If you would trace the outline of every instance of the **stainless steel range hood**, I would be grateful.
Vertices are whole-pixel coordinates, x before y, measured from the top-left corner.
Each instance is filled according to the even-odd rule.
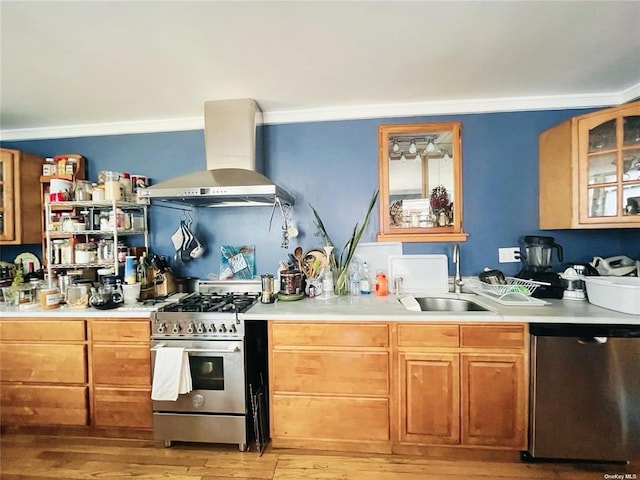
[[[205,130],[206,170],[191,173],[158,183],[138,192],[141,198],[193,206],[219,207],[234,206],[273,206],[277,199],[284,204],[293,204],[293,197],[259,172],[264,168],[264,156],[262,128],[262,111],[253,98],[205,102]]]

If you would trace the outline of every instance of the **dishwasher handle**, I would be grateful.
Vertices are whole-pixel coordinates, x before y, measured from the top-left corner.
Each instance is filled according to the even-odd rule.
[[[599,336],[591,336],[587,337],[579,337],[578,339],[578,343],[585,345],[603,345],[607,343],[608,339],[607,337]]]

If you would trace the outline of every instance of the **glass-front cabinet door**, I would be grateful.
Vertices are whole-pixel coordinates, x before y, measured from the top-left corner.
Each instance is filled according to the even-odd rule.
[[[616,109],[617,114],[607,111],[599,115],[593,115],[580,121],[578,127],[579,148],[578,157],[581,161],[580,174],[580,223],[637,223],[640,217],[640,112],[636,109]]]
[[[378,241],[423,242],[464,241],[468,235],[462,231],[462,171],[461,122],[379,125],[379,147],[380,231]]]

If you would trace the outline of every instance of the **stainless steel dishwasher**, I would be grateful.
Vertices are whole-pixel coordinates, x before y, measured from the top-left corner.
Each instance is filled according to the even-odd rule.
[[[640,325],[531,324],[531,368],[529,434],[529,450],[522,457],[526,460],[544,459],[585,460],[620,462],[640,458]]]

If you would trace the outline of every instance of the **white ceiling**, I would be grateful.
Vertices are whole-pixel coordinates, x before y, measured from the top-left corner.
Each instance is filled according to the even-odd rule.
[[[222,2],[206,1],[0,1],[1,41],[0,139],[11,139],[202,128],[205,100],[251,97],[259,102],[269,123],[406,115],[583,107],[617,104],[640,97],[640,1],[521,1],[517,2],[373,1]]]

